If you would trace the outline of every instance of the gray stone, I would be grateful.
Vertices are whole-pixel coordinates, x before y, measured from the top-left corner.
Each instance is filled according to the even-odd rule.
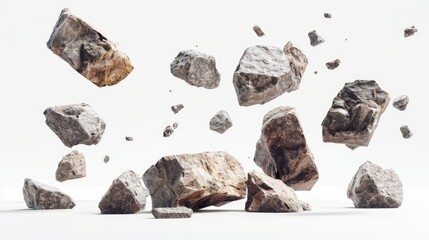
[[[218,112],[210,119],[209,125],[210,129],[221,134],[222,134],[231,127],[233,126],[232,121],[229,115],[226,111],[222,110]]]
[[[401,133],[403,137],[403,138],[407,139],[411,137],[412,137],[413,133],[412,132],[407,125],[402,125],[400,128]]]
[[[337,68],[339,66],[341,62],[339,59],[335,59],[337,60],[334,60],[330,62],[328,62],[325,64],[328,69],[333,70]]]
[[[303,209],[303,211],[311,211],[312,209],[310,205],[311,204],[306,203],[308,202],[300,201],[301,203],[301,205]]]
[[[152,213],[155,218],[189,218],[192,216],[193,212],[193,210],[189,208],[185,207],[174,207],[172,208],[156,208],[152,209]]]
[[[361,165],[348,187],[347,196],[352,200],[355,207],[360,208],[397,208],[402,205],[403,197],[403,186],[397,174],[391,169],[383,169],[379,166],[368,161]]]
[[[325,42],[325,40],[318,34],[317,33],[315,30],[308,32],[308,38],[309,36],[311,46],[316,46]]]
[[[90,145],[94,145],[99,143],[105,130],[106,124],[92,108],[88,104],[82,103],[80,104],[75,104],[59,106],[49,107],[43,112],[46,118],[46,123],[51,130],[58,136],[65,146],[70,147],[80,144]]]
[[[328,19],[332,18],[332,15],[329,13],[324,13],[324,17],[326,18],[330,18]]]
[[[103,160],[105,162],[103,163],[108,163],[110,160],[110,156],[108,155],[106,155]]]
[[[178,123],[176,122],[175,121],[172,125],[173,129],[177,129],[178,127]]]
[[[136,213],[144,209],[146,205],[146,197],[149,195],[148,190],[143,187],[141,180],[138,174],[130,170],[126,171],[113,181],[110,187],[99,203],[99,208],[102,214],[131,214]]]
[[[418,29],[413,26],[410,27],[405,29],[404,30],[404,37],[409,37],[415,34],[418,30]]]
[[[261,28],[257,25],[254,25],[253,28],[254,32],[256,33],[258,37],[261,37],[265,35]]]
[[[62,182],[68,180],[76,179],[85,177],[86,175],[86,164],[84,155],[75,150],[64,156],[60,162],[59,161],[58,167],[56,171],[56,180],[60,182]]]
[[[174,129],[170,126],[166,126],[163,132],[163,137],[167,137],[171,136],[174,132]]]
[[[399,110],[402,111],[406,110],[407,106],[409,102],[409,97],[406,95],[402,95],[394,99],[393,104],[392,103],[393,107],[394,107]]]
[[[72,67],[83,76],[99,87],[114,85],[126,78],[133,68],[129,59],[125,54],[119,51],[116,45],[105,37],[91,26],[79,18],[71,14],[68,9],[63,9],[48,41],[47,46],[52,52],[60,57],[64,60]]]
[[[173,114],[176,114],[185,107],[184,106],[183,104],[176,104],[178,105],[171,106],[171,110],[175,113]]]
[[[72,199],[67,195],[56,188],[49,186],[27,178],[24,182],[23,193],[24,197],[27,207],[37,210],[52,209],[72,209],[75,205]]]
[[[133,141],[133,137],[129,136],[126,136],[125,139],[127,141]]]

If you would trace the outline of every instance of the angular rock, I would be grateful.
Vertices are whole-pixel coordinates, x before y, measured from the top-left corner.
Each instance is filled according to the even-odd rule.
[[[233,77],[233,81],[239,104],[242,106],[249,106],[257,104],[263,104],[276,98],[286,92],[290,92],[298,89],[306,66],[308,61],[305,55],[298,49],[288,42],[284,48],[284,51],[276,47],[270,46],[257,45],[246,49],[236,69]]]
[[[216,67],[216,62],[213,56],[208,55],[194,50],[184,50],[179,53],[174,60],[170,65],[170,69],[172,74],[176,77],[181,79],[185,81],[189,84],[193,86],[199,87],[203,87],[207,89],[213,89],[219,86],[220,80],[220,75]]]
[[[177,121],[176,123],[175,121],[172,125],[173,129],[177,129],[178,125]]]
[[[108,163],[110,160],[110,156],[108,155],[106,155],[103,160],[105,162],[103,163]]]
[[[58,136],[65,146],[70,147],[80,144],[90,145],[94,145],[99,143],[105,130],[106,124],[94,110],[88,104],[82,103],[80,104],[75,104],[59,106],[49,107],[43,112],[46,118],[46,123],[51,130]]]
[[[192,216],[193,212],[193,210],[189,208],[185,207],[174,207],[172,208],[156,208],[152,209],[152,213],[155,218],[189,218]]]
[[[307,203],[303,201],[299,201],[301,202],[301,205],[303,209],[303,211],[311,211],[312,209],[310,205],[310,204]]]
[[[178,105],[171,106],[171,110],[175,113],[173,114],[176,114],[185,107],[184,106],[183,104],[176,104]]]
[[[167,126],[164,130],[163,133],[163,137],[167,137],[171,136],[174,132],[174,130],[171,126]]]
[[[56,180],[60,182],[62,182],[68,180],[76,179],[85,177],[86,175],[86,163],[84,155],[75,150],[64,156],[60,162],[59,161],[58,167],[56,171]]]
[[[117,46],[88,24],[79,18],[71,14],[68,9],[63,9],[47,43],[47,47],[64,60],[72,67],[83,76],[99,87],[110,86],[116,84],[128,76],[133,69],[129,59],[125,54],[118,50]]]
[[[248,177],[246,182],[248,191],[247,200],[245,206],[245,210],[251,212],[299,212],[303,211],[302,203],[295,194],[294,190],[286,185],[282,181],[273,178],[265,174],[254,171],[248,173]]]
[[[325,41],[320,35],[319,36],[315,30],[308,32],[308,38],[309,36],[311,46],[316,46],[325,42]]]
[[[24,197],[27,207],[37,210],[52,209],[72,209],[75,205],[72,199],[67,195],[56,188],[38,182],[27,178],[24,182],[23,193]]]
[[[210,129],[221,134],[222,134],[231,127],[233,126],[232,121],[229,115],[226,111],[222,110],[218,112],[210,119],[209,125]]]
[[[126,171],[113,181],[110,187],[99,203],[99,208],[102,214],[131,214],[136,213],[145,208],[146,204],[146,198],[149,194],[148,190],[143,187],[141,180],[138,174],[130,170]]]
[[[404,30],[404,37],[409,37],[415,34],[418,30],[418,29],[413,26],[410,27],[405,29]]]
[[[348,188],[347,195],[353,202],[355,207],[360,208],[397,208],[402,205],[403,197],[403,186],[397,174],[391,169],[383,169],[379,166],[368,161],[363,164],[360,167],[350,183]]]
[[[360,146],[368,146],[382,114],[388,106],[390,99],[389,94],[380,88],[376,81],[372,80],[357,80],[353,82],[347,83],[334,99],[332,105],[322,123],[323,142],[342,143],[353,149]]]
[[[143,175],[143,180],[151,195],[153,208],[184,206],[194,210],[204,208],[210,206],[220,206],[235,200],[243,199],[246,194],[245,182],[246,178],[243,168],[238,160],[226,152],[220,151],[218,152],[206,152],[195,154],[186,154],[166,156],[160,159],[156,164],[151,166]]]
[[[261,37],[265,35],[261,28],[257,25],[254,25],[253,28],[254,32],[256,33],[258,37]]]
[[[288,186],[296,190],[310,190],[317,181],[319,176],[317,168],[314,161],[314,158],[309,147],[306,142],[305,136],[299,120],[298,115],[295,109],[291,107],[279,107],[270,111],[264,116],[260,139],[257,141],[254,160],[257,165],[262,168],[263,172],[269,176],[283,181]]]
[[[402,111],[406,110],[407,106],[409,102],[409,97],[406,95],[402,95],[394,99],[393,104],[392,103],[393,107],[394,107],[399,110]]]
[[[125,138],[126,141],[133,141],[133,137],[127,136]]]
[[[324,13],[324,17],[326,18],[330,18],[328,19],[332,18],[332,15],[329,13]]]
[[[403,138],[407,139],[411,137],[413,134],[407,125],[402,125],[400,128],[401,133],[403,137]]]
[[[328,62],[325,64],[327,68],[331,70],[335,69],[340,65],[341,61],[338,59],[335,60],[330,62]]]

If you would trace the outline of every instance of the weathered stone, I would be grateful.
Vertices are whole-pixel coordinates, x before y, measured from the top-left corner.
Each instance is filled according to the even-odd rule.
[[[56,188],[49,186],[27,178],[24,182],[23,193],[25,202],[28,207],[36,210],[51,209],[72,209],[75,205],[72,199],[67,195]]]
[[[108,155],[106,155],[103,160],[105,162],[103,163],[108,163],[110,160],[110,156]]]
[[[418,30],[418,29],[413,26],[410,27],[405,29],[404,30],[404,37],[409,37],[415,34]]]
[[[192,216],[193,212],[193,210],[189,208],[185,207],[174,207],[172,208],[156,208],[152,209],[152,213],[155,218],[189,218]]]
[[[291,107],[279,107],[272,110],[265,115],[263,121],[261,136],[256,145],[256,150],[254,160],[257,165],[262,168],[265,174],[274,178],[282,180],[288,186],[296,190],[310,190],[317,181],[319,176],[311,151],[307,144],[296,110]]]
[[[171,136],[174,132],[174,129],[170,126],[166,126],[163,132],[163,137],[167,137]]]
[[[46,118],[46,123],[51,130],[58,136],[65,146],[70,147],[80,144],[90,145],[94,145],[99,143],[105,130],[106,124],[88,104],[83,103],[77,104],[59,106],[49,107],[43,112]]]
[[[254,25],[253,28],[254,32],[256,33],[258,37],[261,37],[265,35],[261,28],[257,25]]]
[[[231,127],[233,126],[232,121],[229,115],[226,111],[222,110],[218,112],[210,119],[209,125],[210,129],[217,132],[222,134]]]
[[[328,19],[332,18],[332,15],[329,13],[324,13],[324,17],[326,18],[330,18]]]
[[[357,80],[353,82],[347,83],[334,99],[332,105],[322,123],[323,142],[341,143],[346,144],[349,148],[353,149],[360,146],[368,146],[374,132],[381,116],[387,107],[390,100],[389,94],[380,88],[375,80]]]
[[[178,105],[171,106],[171,110],[175,113],[173,114],[176,114],[185,107],[184,106],[183,104],[176,104]]]
[[[110,187],[99,203],[99,208],[102,214],[131,214],[136,213],[145,208],[146,202],[146,197],[149,195],[148,190],[143,187],[141,180],[138,174],[130,170],[126,171],[113,181]]]
[[[71,14],[68,9],[63,9],[47,43],[47,47],[64,60],[72,67],[83,76],[99,87],[108,86],[116,84],[128,76],[133,69],[129,59],[126,55],[118,50],[117,46],[88,24],[79,18]]]
[[[56,180],[60,182],[73,179],[82,178],[86,176],[86,164],[84,155],[75,150],[70,153],[64,156],[60,162],[59,161],[58,167],[56,171]]]
[[[206,152],[195,154],[186,154],[167,156],[163,157],[154,165],[149,168],[143,175],[143,180],[151,195],[153,208],[184,206],[194,210],[204,208],[210,206],[220,206],[232,201],[243,199],[246,194],[245,180],[246,178],[244,171],[240,163],[232,156],[228,152]]]
[[[335,69],[340,65],[341,61],[338,59],[335,60],[330,62],[328,62],[325,64],[327,68],[331,70]]]
[[[407,139],[411,137],[413,134],[407,125],[402,125],[400,128],[401,133],[403,137],[403,138]]]
[[[319,36],[315,30],[308,32],[308,38],[309,36],[311,46],[316,46],[325,42],[325,41],[320,35]]]
[[[177,129],[178,125],[177,121],[176,123],[175,121],[172,125],[173,129]]]
[[[265,174],[254,171],[248,173],[248,177],[246,182],[248,191],[247,200],[245,206],[245,210],[251,212],[299,212],[303,211],[302,204],[296,195],[293,189],[284,184],[282,181],[273,178]]]
[[[213,56],[208,55],[194,50],[184,50],[179,53],[174,60],[170,65],[170,69],[172,74],[176,77],[181,79],[185,81],[189,84],[193,86],[199,87],[203,87],[207,89],[213,89],[219,86],[220,80],[220,75],[216,67],[216,62]]]
[[[402,95],[394,99],[393,104],[392,103],[393,107],[394,107],[399,110],[402,111],[406,110],[407,106],[409,102],[409,97],[406,95]]]
[[[246,49],[237,67],[233,77],[233,81],[238,99],[240,106],[249,106],[257,104],[263,104],[276,98],[286,92],[290,92],[299,89],[300,81],[308,62],[306,56],[289,42],[284,46],[284,51],[276,47],[270,46],[257,45]]]
[[[361,165],[348,187],[347,195],[353,202],[355,207],[360,208],[397,208],[402,205],[403,195],[403,189],[401,181],[393,169],[383,169],[379,166],[368,161]]]
[[[125,139],[127,141],[133,141],[133,137],[129,136],[126,136]]]
[[[301,202],[301,205],[303,209],[303,211],[311,211],[312,209],[310,205],[310,204],[307,203],[303,201],[299,201]]]

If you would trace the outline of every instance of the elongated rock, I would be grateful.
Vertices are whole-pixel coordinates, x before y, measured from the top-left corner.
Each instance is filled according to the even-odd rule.
[[[210,129],[217,132],[222,134],[231,127],[233,126],[232,121],[229,115],[226,111],[222,110],[218,112],[210,119],[209,125]]]
[[[326,65],[327,69],[332,70],[336,69],[340,64],[342,62],[338,59],[334,60],[330,62],[328,62],[324,65]]]
[[[23,193],[25,202],[28,207],[36,210],[53,209],[72,209],[75,205],[72,199],[67,195],[56,188],[38,182],[27,178],[24,182]]]
[[[228,152],[206,152],[195,154],[186,154],[166,156],[162,158],[154,165],[149,168],[143,175],[143,180],[151,195],[153,208],[184,206],[195,210],[210,206],[220,206],[232,201],[243,199],[246,194],[245,180],[246,178],[244,171],[240,163],[232,156]]]
[[[265,35],[261,28],[257,25],[254,25],[253,28],[254,32],[256,33],[258,37],[261,37]]]
[[[411,137],[412,137],[413,134],[407,125],[402,125],[400,128],[401,133],[403,137],[403,138],[407,139]]]
[[[404,35],[405,39],[407,37],[409,37],[415,34],[418,30],[418,29],[413,26],[410,27],[405,29],[404,30]]]
[[[372,80],[357,80],[353,82],[347,83],[334,99],[332,105],[322,123],[323,142],[344,143],[352,149],[361,146],[368,146],[382,114],[388,106],[390,99],[389,94],[380,88],[376,81]]]
[[[325,41],[315,30],[308,32],[308,38],[309,36],[311,46],[316,46],[325,42]]]
[[[310,190],[317,181],[319,176],[311,151],[307,144],[296,110],[291,107],[279,107],[270,111],[264,116],[260,139],[257,141],[254,160],[257,165],[262,168],[265,174],[274,178],[282,180],[286,185],[296,190]]]
[[[393,103],[393,107],[394,107],[399,110],[402,111],[406,110],[407,106],[409,102],[409,97],[406,95],[401,95],[394,99]]]
[[[126,171],[113,181],[110,187],[99,203],[99,208],[102,214],[131,214],[136,213],[145,208],[146,204],[146,198],[149,194],[147,190],[143,186],[139,175],[129,169],[128,171]]]
[[[110,160],[110,156],[109,155],[105,155],[104,160],[103,158],[104,163],[108,163]]]
[[[117,48],[116,44],[109,40],[91,26],[79,18],[73,15],[68,9],[63,9],[47,43],[47,47],[54,53],[60,57],[83,76],[99,87],[110,86],[116,84],[128,76],[127,75],[134,69],[128,57]]]
[[[106,124],[92,108],[88,104],[82,103],[80,104],[75,104],[59,106],[49,107],[43,112],[46,118],[46,123],[51,130],[58,136],[65,146],[70,147],[80,144],[90,145],[94,145],[99,143],[105,130]]]
[[[59,161],[58,167],[56,171],[56,180],[60,182],[73,179],[82,178],[86,176],[86,163],[84,155],[75,150],[70,153],[64,156],[60,162]]]
[[[193,212],[193,210],[189,208],[185,207],[174,207],[172,208],[156,208],[152,209],[152,213],[155,218],[189,218],[192,216]]]
[[[332,15],[329,13],[324,13],[324,17],[326,18],[330,18],[328,19],[332,18]]]
[[[183,104],[178,104],[176,105],[171,106],[171,110],[175,113],[173,114],[176,114],[185,107],[184,106]]]
[[[402,205],[403,197],[403,186],[397,174],[391,169],[383,169],[379,166],[368,161],[361,165],[349,185],[347,195],[353,202],[354,206],[358,208],[397,208]]]

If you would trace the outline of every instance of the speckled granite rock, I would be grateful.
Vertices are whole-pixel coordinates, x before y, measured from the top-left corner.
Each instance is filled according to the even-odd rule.
[[[324,65],[326,65],[327,69],[332,70],[336,69],[340,64],[342,62],[338,59],[334,60],[330,62],[328,62]]]
[[[23,193],[25,202],[28,207],[36,210],[51,209],[72,209],[75,205],[72,199],[67,195],[56,188],[49,186],[27,178],[24,182]]]
[[[308,38],[309,36],[311,46],[316,46],[325,42],[325,41],[315,30],[308,32]]]
[[[394,99],[393,104],[392,103],[393,107],[394,107],[399,110],[402,111],[406,110],[407,106],[409,102],[409,97],[406,95],[401,95]]]
[[[210,119],[209,125],[210,129],[219,133],[222,134],[231,127],[233,126],[232,121],[229,115],[226,111],[222,110],[218,112]]]
[[[410,27],[405,29],[404,30],[404,37],[409,37],[415,34],[418,30],[418,29],[413,26]]]
[[[257,25],[254,25],[253,28],[254,32],[256,33],[258,37],[261,37],[265,35],[261,28]]]
[[[185,207],[174,207],[172,208],[156,208],[152,209],[152,213],[155,218],[189,218],[192,216],[193,212],[193,210],[189,208]]]
[[[73,179],[82,178],[86,176],[86,164],[84,155],[75,150],[64,156],[60,162],[59,161],[58,167],[56,171],[56,180],[60,182]]]
[[[401,133],[403,137],[403,138],[407,139],[411,137],[412,137],[413,133],[412,132],[407,125],[402,125],[400,128]]]

